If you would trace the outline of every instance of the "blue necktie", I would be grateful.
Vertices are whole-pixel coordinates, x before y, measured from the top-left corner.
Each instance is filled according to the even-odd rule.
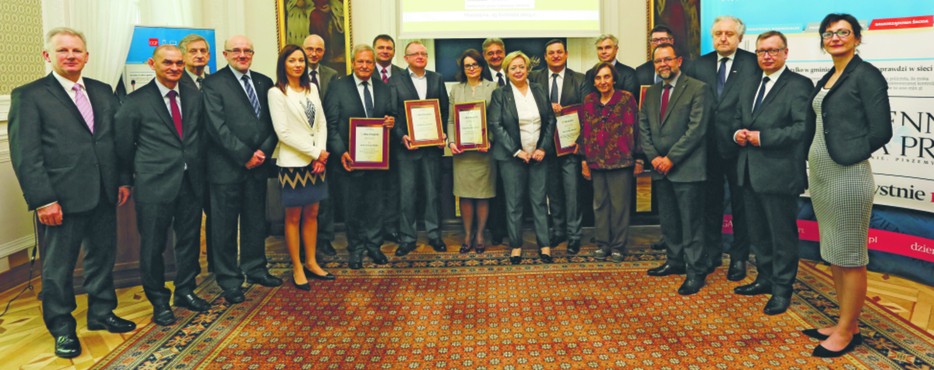
[[[727,61],[730,59],[725,57],[720,60],[720,65],[718,73],[717,88],[717,92],[718,96],[722,95],[723,90],[725,85],[727,72]]]
[[[241,78],[246,92],[251,105],[257,118],[260,118],[261,108],[257,96],[248,75],[243,75]]]
[[[759,109],[765,94],[766,86],[770,79],[770,78],[766,76],[763,79],[756,97],[754,106],[752,112],[755,113]]]
[[[368,118],[372,117],[374,108],[373,100],[370,94],[368,87],[368,82],[365,81],[361,84],[363,85],[364,103],[365,112]]]
[[[558,103],[558,89],[557,78],[560,76],[556,73],[553,73],[552,77],[553,77],[552,85],[551,88],[550,99],[551,103]]]

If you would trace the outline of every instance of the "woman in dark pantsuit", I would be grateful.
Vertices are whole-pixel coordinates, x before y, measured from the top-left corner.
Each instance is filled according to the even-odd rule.
[[[553,150],[553,138],[555,117],[543,88],[528,81],[530,59],[520,51],[509,53],[503,61],[510,83],[494,91],[488,114],[488,123],[494,136],[493,153],[503,181],[507,208],[507,228],[511,249],[510,262],[517,265],[521,260],[523,204],[527,194],[530,201],[533,215],[535,232],[541,260],[546,263],[552,262],[545,204],[547,173],[546,152]]]
[[[853,16],[846,14],[830,14],[820,23],[821,47],[832,56],[834,67],[816,85],[808,118],[811,127],[816,128],[808,156],[810,195],[820,229],[820,246],[822,258],[831,264],[839,306],[839,317],[836,326],[804,330],[806,335],[822,340],[812,353],[817,357],[840,357],[862,342],[858,326],[858,318],[866,296],[868,255],[867,238],[875,185],[869,160],[870,155],[890,140],[892,132],[886,82],[879,70],[856,55],[856,49],[861,42],[861,26]]]

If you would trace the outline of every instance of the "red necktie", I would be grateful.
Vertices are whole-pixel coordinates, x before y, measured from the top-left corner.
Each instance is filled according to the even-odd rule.
[[[661,98],[660,121],[664,121],[665,116],[669,100],[671,85],[669,84],[665,84],[663,93]]]
[[[176,100],[177,92],[172,90],[167,93],[170,103],[171,114],[173,122],[178,134],[179,138],[182,139],[183,135],[182,122],[180,110]]]
[[[387,84],[388,84],[389,79],[386,68],[382,68],[382,81]]]

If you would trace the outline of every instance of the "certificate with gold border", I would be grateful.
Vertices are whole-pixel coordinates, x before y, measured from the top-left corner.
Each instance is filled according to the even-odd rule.
[[[485,113],[486,111],[485,101],[454,104],[454,113],[455,145],[462,151],[475,151],[483,149],[489,149],[489,144],[486,117]]]
[[[579,117],[580,105],[570,105],[563,108],[556,118],[556,124],[554,134],[554,139],[556,150],[556,155],[560,157],[566,155],[573,153],[581,130],[580,118]]]
[[[388,130],[383,126],[384,118],[350,118],[350,133],[349,135],[350,147],[349,151],[351,158],[354,162],[352,166],[353,170],[385,170],[389,169],[389,139]]]
[[[642,85],[640,86],[639,99],[639,108],[641,111],[643,102],[644,102],[647,91],[651,86],[652,85]]]
[[[444,145],[444,141],[439,102],[439,99],[427,99],[425,100],[408,100],[404,102],[408,133],[413,148]]]

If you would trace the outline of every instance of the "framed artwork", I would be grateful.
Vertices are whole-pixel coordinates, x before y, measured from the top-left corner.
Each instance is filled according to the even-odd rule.
[[[352,49],[351,10],[351,0],[276,0],[278,45],[280,49],[287,44],[293,44],[301,46],[305,38],[311,34],[317,34],[325,40],[326,53],[322,63],[340,72],[349,73],[351,69],[350,62]]]
[[[657,25],[662,24],[671,28],[674,34],[675,44],[686,60],[696,60],[700,55],[700,41],[701,35],[706,35],[708,30],[700,30],[700,21],[699,17],[700,7],[700,0],[647,0],[647,10],[648,18],[646,35],[651,37],[650,30]],[[647,58],[650,58],[651,50],[651,44],[647,44]]]

